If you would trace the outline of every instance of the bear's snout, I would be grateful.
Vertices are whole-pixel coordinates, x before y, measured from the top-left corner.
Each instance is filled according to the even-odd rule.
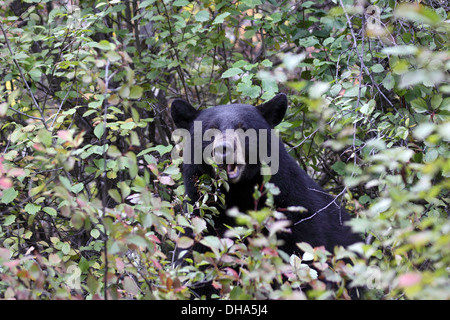
[[[239,138],[235,132],[229,132],[225,135],[220,134],[213,142],[212,155],[215,163],[220,167],[226,170],[228,176],[229,182],[235,183],[239,181],[243,172],[245,168],[245,159],[242,152],[242,146],[240,145]]]
[[[234,156],[234,152],[235,152],[233,144],[230,141],[224,140],[220,141],[214,141],[213,151],[214,155],[215,162],[220,164],[224,164],[225,163],[230,164],[235,162]]]

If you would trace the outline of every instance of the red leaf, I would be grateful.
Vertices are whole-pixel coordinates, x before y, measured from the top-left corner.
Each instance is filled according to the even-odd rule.
[[[168,185],[170,186],[175,184],[175,182],[173,180],[170,176],[159,176],[159,181],[163,184]]]
[[[71,141],[73,140],[72,135],[69,131],[65,130],[60,130],[59,132],[58,130],[57,136],[66,141]]]
[[[23,169],[17,168],[13,168],[8,171],[8,176],[13,176],[17,177],[25,174],[25,171]]]
[[[3,262],[4,265],[10,268],[12,268],[20,264],[20,260],[16,259],[17,260],[14,260]]]
[[[7,178],[0,178],[0,188],[4,189],[8,189],[12,187],[13,185],[11,180]]]
[[[156,237],[158,236],[153,235],[149,235],[148,238],[150,238],[153,242],[160,243],[160,240]]]
[[[231,275],[236,281],[239,280],[239,276],[237,272],[235,272],[237,271],[229,267],[225,268],[224,270],[228,271],[226,272]]]
[[[422,279],[422,275],[419,273],[410,272],[402,275],[398,278],[398,286],[403,288],[412,286],[417,284],[420,283],[421,279]]]

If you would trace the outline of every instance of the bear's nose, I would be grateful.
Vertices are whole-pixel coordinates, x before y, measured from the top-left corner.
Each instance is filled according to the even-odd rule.
[[[219,142],[216,144],[214,144],[214,150],[213,148],[215,162],[218,164],[233,163],[234,161],[234,149],[232,143],[226,140],[222,140],[224,141]]]

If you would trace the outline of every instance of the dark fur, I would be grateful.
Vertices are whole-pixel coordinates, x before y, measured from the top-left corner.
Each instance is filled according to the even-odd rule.
[[[314,247],[324,245],[331,253],[336,245],[347,246],[355,242],[359,241],[359,237],[353,233],[345,223],[349,218],[348,213],[337,203],[332,203],[335,198],[327,194],[303,171],[285,149],[283,142],[279,139],[279,172],[272,176],[270,182],[274,183],[282,192],[274,198],[276,208],[282,209],[291,206],[301,206],[307,209],[306,213],[283,211],[291,223],[291,233],[284,233],[279,235],[286,243],[280,248],[289,254],[299,253],[299,249],[295,244],[299,242],[307,242]],[[222,105],[199,111],[183,100],[177,99],[172,104],[171,111],[173,120],[178,127],[185,128],[192,131],[193,121],[203,121],[203,130],[213,127],[222,130],[239,127],[259,129],[271,129],[282,121],[287,108],[287,97],[283,94],[279,94],[269,102],[257,107],[242,104]],[[256,184],[261,185],[262,181],[258,165],[249,165],[238,183],[230,183],[230,191],[225,193],[226,204],[227,208],[238,207],[241,213],[254,208],[254,200],[252,196]],[[196,179],[203,174],[213,174],[209,165],[183,164],[183,170],[184,182],[187,194],[193,203],[198,199],[198,191],[195,185]],[[223,236],[225,222],[229,225],[235,223],[222,211],[215,221],[216,233]],[[313,216],[313,217],[297,223],[301,220]]]

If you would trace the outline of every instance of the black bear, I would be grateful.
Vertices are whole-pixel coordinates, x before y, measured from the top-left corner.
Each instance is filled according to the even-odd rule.
[[[349,218],[348,213],[338,204],[336,199],[322,190],[299,166],[287,152],[282,141],[275,134],[273,128],[282,121],[287,109],[287,96],[281,93],[266,103],[256,106],[241,104],[220,105],[199,111],[182,99],[173,100],[171,107],[171,114],[176,126],[187,130],[190,140],[187,144],[191,147],[188,155],[184,154],[183,175],[186,193],[193,203],[198,200],[197,179],[205,173],[213,177],[214,171],[208,161],[219,163],[227,172],[229,184],[229,191],[223,190],[227,208],[237,207],[242,213],[254,208],[255,204],[253,196],[255,185],[260,185],[263,181],[263,174],[271,174],[270,182],[276,185],[280,191],[274,198],[275,208],[280,208],[291,222],[291,232],[279,234],[285,244],[280,248],[290,255],[300,251],[296,243],[307,242],[313,246],[323,246],[332,253],[335,245],[347,246],[360,240],[345,223]],[[222,212],[215,221],[215,234],[224,235],[224,224],[233,225],[232,218]],[[301,206],[307,210],[293,212],[282,210],[294,206]]]

